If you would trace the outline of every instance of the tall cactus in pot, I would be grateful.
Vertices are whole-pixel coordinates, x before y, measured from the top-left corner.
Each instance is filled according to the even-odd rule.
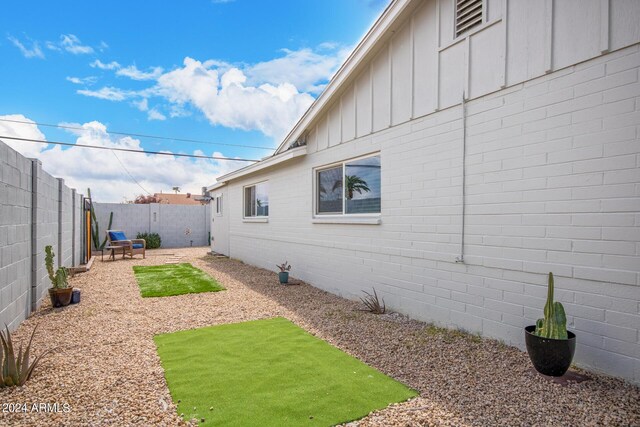
[[[548,281],[548,287],[547,300],[544,309],[544,318],[543,318],[537,320],[534,334],[542,338],[548,338],[562,340],[568,339],[568,335],[566,325],[566,317],[563,305],[559,302],[554,302],[554,280],[553,275],[550,271]]]
[[[106,234],[101,243],[100,240],[100,235],[99,226],[93,205],[93,199],[91,197],[91,191],[88,187],[87,192],[88,196],[92,201],[90,209],[91,221],[91,226],[92,240],[94,244],[94,248],[97,250],[102,250],[106,244],[107,240]],[[111,229],[113,218],[114,213],[110,211],[109,222],[107,230]]]

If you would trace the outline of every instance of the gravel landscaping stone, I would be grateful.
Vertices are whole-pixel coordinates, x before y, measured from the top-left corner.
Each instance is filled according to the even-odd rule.
[[[16,413],[0,412],[0,425],[184,425],[169,394],[153,339],[154,334],[283,315],[308,331],[420,392],[419,397],[374,413],[348,426],[482,426],[640,425],[640,388],[620,380],[591,373],[589,381],[563,386],[550,382],[531,371],[527,354],[499,342],[455,331],[442,330],[394,313],[375,315],[362,311],[361,303],[343,299],[303,283],[298,286],[281,286],[277,274],[232,260],[206,255],[208,248],[147,250],[147,257],[94,263],[92,270],[71,279],[72,286],[82,288],[82,303],[60,309],[53,309],[48,301],[13,334],[16,344],[28,338],[33,327],[40,324],[32,347],[36,354],[48,349],[55,348],[41,363],[25,386],[0,390],[0,404],[27,404],[29,411]],[[132,269],[133,265],[161,265],[177,257],[208,273],[227,289],[223,292],[192,294],[159,298],[141,298]],[[33,412],[33,403],[59,404],[58,412]]]

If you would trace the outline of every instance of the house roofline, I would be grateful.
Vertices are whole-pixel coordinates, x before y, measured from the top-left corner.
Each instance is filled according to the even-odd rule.
[[[307,146],[300,146],[286,151],[280,154],[276,154],[259,162],[242,168],[233,172],[221,176],[217,178],[217,183],[207,187],[207,191],[211,191],[225,185],[230,181],[282,163],[307,154]]]
[[[387,29],[394,24],[396,20],[413,0],[393,0],[364,36],[353,51],[331,79],[322,93],[312,104],[294,126],[281,143],[276,150],[274,155],[278,154],[290,143],[300,137],[306,128],[318,115],[328,103],[333,96],[349,78],[360,63],[372,50],[376,46],[378,41],[386,34]]]

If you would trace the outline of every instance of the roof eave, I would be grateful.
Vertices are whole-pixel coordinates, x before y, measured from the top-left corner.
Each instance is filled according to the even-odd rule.
[[[276,150],[275,153],[279,153],[292,142],[299,138],[307,127],[327,104],[334,94],[340,89],[342,85],[351,75],[361,61],[368,55],[378,42],[385,34],[387,29],[394,24],[396,20],[413,0],[394,0],[386,9],[359,43],[345,62],[339,69],[327,85],[325,89],[304,114],[295,125]]]
[[[230,181],[265,169],[282,163],[298,157],[306,155],[307,151],[307,146],[300,146],[275,155],[259,162],[227,174],[217,178],[217,183],[207,188],[208,191],[219,188],[223,186]]]

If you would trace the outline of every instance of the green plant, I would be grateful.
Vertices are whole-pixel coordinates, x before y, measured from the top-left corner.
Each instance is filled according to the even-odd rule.
[[[536,328],[534,334],[543,338],[560,339],[568,339],[568,336],[566,326],[566,317],[563,305],[559,302],[554,302],[554,281],[552,272],[550,272],[548,278],[548,287],[547,300],[544,309],[544,318],[538,319],[536,323]]]
[[[276,265],[280,270],[282,272],[287,272],[291,270],[292,267],[289,263],[288,265],[288,261],[284,261],[286,262],[280,265]]]
[[[366,181],[356,175],[345,175],[345,185],[347,192],[347,199],[352,201],[355,192],[361,194],[364,192],[369,192],[371,191]]]
[[[100,243],[100,237],[99,226],[93,205],[93,201],[92,199],[90,208],[91,224],[91,229],[92,239],[94,246],[95,250],[102,250],[106,244],[107,240],[106,234],[104,238]],[[113,212],[110,212],[109,222],[107,230],[111,229],[113,218]],[[88,197],[91,199],[91,191],[89,187],[87,190]]]
[[[45,248],[45,263],[48,275],[54,289],[64,289],[68,288],[68,270],[64,267],[60,267],[54,272],[53,266],[55,255],[51,245],[47,245]]]
[[[136,237],[138,239],[144,239],[146,242],[146,248],[149,249],[156,249],[161,247],[161,238],[159,234],[157,233],[138,233]]]
[[[30,357],[32,343],[37,327],[34,327],[30,340],[23,353],[23,347],[21,344],[17,356],[16,356],[8,327],[5,325],[6,332],[0,331],[0,339],[1,343],[0,350],[0,388],[15,386],[22,386],[31,376],[38,363],[50,350],[43,353],[34,359],[31,364]]]
[[[374,287],[373,290],[373,294],[363,291],[367,296],[359,298],[365,306],[367,311],[376,314],[383,314],[386,312],[386,308],[384,300],[380,301]]]

